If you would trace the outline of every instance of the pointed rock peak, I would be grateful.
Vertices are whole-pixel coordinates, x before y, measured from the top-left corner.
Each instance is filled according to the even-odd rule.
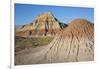
[[[45,12],[47,13],[43,13],[45,14],[52,15],[52,12]]]
[[[53,12],[44,12],[46,13],[42,13],[37,16],[36,19],[41,18],[50,17],[54,17],[52,13]]]
[[[19,36],[20,34],[21,33],[22,33],[22,37],[23,35],[28,36],[32,36],[37,35],[42,36],[46,35],[45,36],[49,35],[49,36],[53,35],[57,35],[55,34],[62,29],[67,25],[63,24],[57,20],[57,18],[53,16],[52,12],[48,12],[40,14],[39,14],[32,23],[30,23],[27,25],[23,25],[18,31],[20,31],[21,31],[19,34],[19,32],[18,33]],[[23,31],[23,33],[21,32]]]
[[[53,15],[52,12],[46,12],[44,13],[42,14],[44,15]]]

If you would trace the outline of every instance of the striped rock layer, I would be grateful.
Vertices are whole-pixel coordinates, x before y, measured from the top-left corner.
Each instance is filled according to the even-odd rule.
[[[66,25],[61,23],[53,16],[51,12],[46,12],[48,13],[45,13],[38,15],[32,23],[24,25],[17,29],[16,34],[16,36],[32,36],[37,35],[41,36],[54,35],[59,31],[65,27]]]

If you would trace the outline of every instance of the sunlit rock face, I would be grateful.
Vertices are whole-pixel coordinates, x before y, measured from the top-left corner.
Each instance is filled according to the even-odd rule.
[[[94,24],[84,19],[76,19],[74,20],[70,23],[69,23],[68,27],[67,27],[63,30],[59,32],[55,38],[48,46],[49,48],[45,56],[46,56],[46,59],[48,63],[59,62],[67,62],[82,61],[90,61],[94,59]]]
[[[22,26],[16,30],[16,36],[24,36],[28,37],[29,36],[47,36],[56,35],[57,32],[61,30],[68,25],[64,24],[63,24],[58,21],[53,15],[51,12],[46,12],[48,13],[44,13],[37,16],[33,22]]]

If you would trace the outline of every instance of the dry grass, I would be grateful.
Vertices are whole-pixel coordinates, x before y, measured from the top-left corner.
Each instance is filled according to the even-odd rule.
[[[23,50],[23,49],[33,47],[34,48],[38,46],[42,46],[47,45],[53,40],[53,37],[37,37],[29,38],[19,37],[15,37],[15,52]]]

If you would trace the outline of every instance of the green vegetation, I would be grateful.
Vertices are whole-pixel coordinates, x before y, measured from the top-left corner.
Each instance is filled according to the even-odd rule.
[[[42,46],[47,45],[53,40],[53,37],[37,37],[29,38],[19,37],[15,37],[15,51],[18,51],[23,50],[23,49],[32,47],[33,48],[38,46]]]

